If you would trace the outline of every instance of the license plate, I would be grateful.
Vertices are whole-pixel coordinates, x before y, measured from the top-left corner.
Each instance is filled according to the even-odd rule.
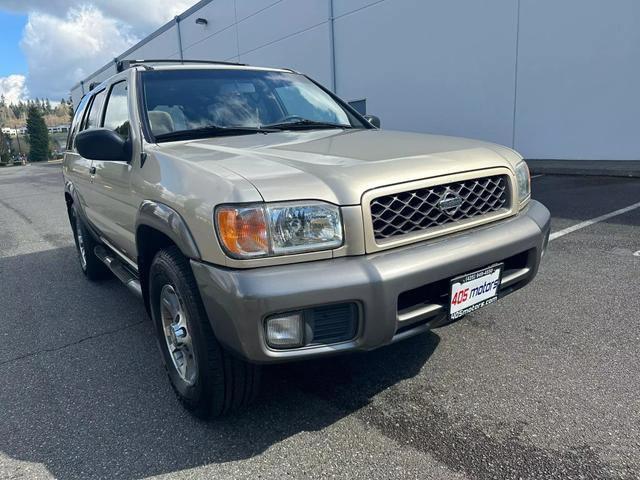
[[[496,301],[501,280],[503,264],[497,264],[478,271],[462,275],[451,280],[451,290],[449,315],[451,319],[457,319],[480,308]]]

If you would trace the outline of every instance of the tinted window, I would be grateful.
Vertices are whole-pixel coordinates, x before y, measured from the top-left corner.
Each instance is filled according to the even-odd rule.
[[[74,147],[75,136],[77,132],[85,112],[87,104],[90,98],[89,96],[84,96],[81,100],[75,112],[72,123],[69,133],[67,141],[67,149],[71,151]]]
[[[106,90],[103,90],[95,95],[91,104],[89,112],[84,125],[83,129],[94,128],[99,127],[101,118],[100,116],[106,95]]]
[[[125,139],[128,139],[130,134],[130,127],[127,91],[127,86],[126,82],[121,82],[115,84],[112,88],[108,99],[104,117],[104,127],[115,131]]]

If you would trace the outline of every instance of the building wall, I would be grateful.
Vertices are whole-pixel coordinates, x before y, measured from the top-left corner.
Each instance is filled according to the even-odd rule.
[[[431,132],[480,138],[507,145],[512,145],[513,111],[515,75],[517,6],[513,0],[403,0],[376,2],[353,2],[341,0],[335,8],[336,81],[338,94],[347,99],[366,97],[368,111],[382,117],[384,126],[405,130]],[[356,4],[372,4],[365,9]],[[502,28],[488,28],[499,24]]]
[[[640,3],[636,0],[562,0],[351,0],[204,0],[127,52],[119,58],[180,58],[179,29],[184,58],[237,61],[257,65],[288,67],[304,72],[333,89],[347,101],[366,99],[368,112],[381,116],[385,128],[458,135],[488,140],[513,147],[529,158],[576,159],[640,159],[640,136],[635,132],[640,103],[635,83],[640,73]],[[83,83],[103,80],[116,71],[112,63]],[[76,105],[83,92],[81,85],[71,91]],[[194,23],[199,16],[208,20],[205,26]]]
[[[640,115],[640,28],[640,2],[636,0],[521,0],[515,145],[532,158],[563,158],[640,160],[640,136],[638,132],[638,119]]]
[[[180,58],[177,27],[175,23],[158,35],[154,37],[151,41],[127,52],[126,54],[121,56],[120,59],[137,59]]]

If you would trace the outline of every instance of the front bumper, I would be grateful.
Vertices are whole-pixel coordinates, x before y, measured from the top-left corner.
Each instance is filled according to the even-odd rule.
[[[448,300],[448,279],[499,262],[506,262],[499,297],[510,293],[530,282],[536,274],[549,235],[550,213],[540,202],[532,201],[525,209],[514,217],[478,228],[424,242],[367,255],[252,269],[235,270],[192,261],[191,265],[209,318],[217,338],[223,345],[252,362],[264,363],[294,360],[356,350],[369,350],[422,332],[440,324],[446,319]],[[271,314],[325,304],[352,301],[359,303],[361,316],[357,336],[352,340],[336,344],[316,346],[287,350],[274,350],[268,347],[264,338],[264,319]]]

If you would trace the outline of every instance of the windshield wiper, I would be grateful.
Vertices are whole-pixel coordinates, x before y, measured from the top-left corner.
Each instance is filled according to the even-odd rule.
[[[349,125],[327,122],[323,122],[306,119],[302,119],[294,121],[270,124],[262,126],[265,128],[290,129],[314,129],[318,128],[345,129],[353,129],[353,126]]]
[[[158,141],[166,141],[193,138],[200,138],[212,136],[222,136],[241,135],[259,133],[271,133],[279,131],[279,129],[264,127],[224,127],[216,125],[208,125],[206,126],[193,129],[181,130],[155,135],[155,139]]]

